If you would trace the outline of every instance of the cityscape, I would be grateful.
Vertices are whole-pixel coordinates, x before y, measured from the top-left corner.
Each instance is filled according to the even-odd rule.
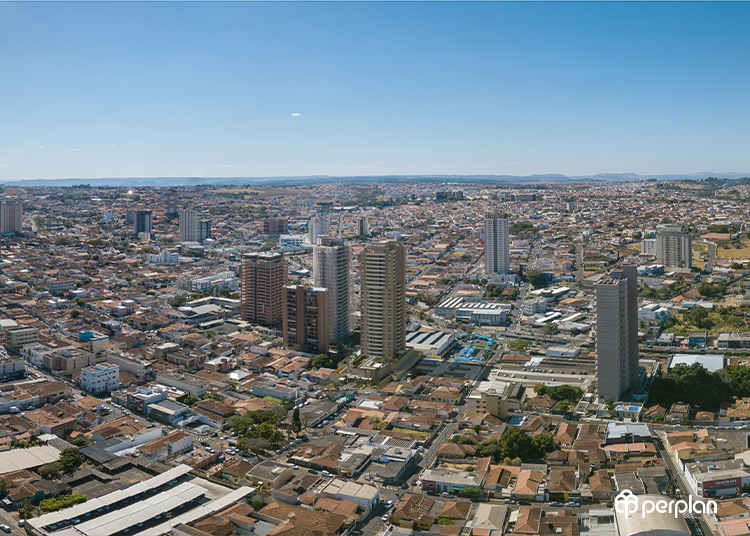
[[[94,187],[4,187],[0,208],[2,367],[0,482],[4,493],[3,528],[35,535],[290,534],[552,534],[615,536],[641,532],[613,502],[624,491],[641,500],[716,501],[717,509],[680,515],[648,513],[647,524],[681,534],[743,535],[750,518],[750,327],[750,230],[747,225],[750,179],[711,179],[498,184],[423,179],[368,182],[346,180],[274,186]]]
[[[0,534],[32,536],[750,536],[750,98],[750,2],[271,1],[59,2],[0,1]]]

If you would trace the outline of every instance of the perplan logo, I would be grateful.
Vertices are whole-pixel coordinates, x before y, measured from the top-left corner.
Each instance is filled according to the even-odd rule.
[[[692,514],[717,513],[717,503],[713,499],[705,502],[699,501],[693,501],[693,496],[689,496],[688,501],[670,499],[672,500],[661,499],[654,501],[650,499],[640,499],[629,490],[625,489],[616,496],[614,501],[614,505],[616,512],[624,514],[636,513],[640,507],[641,513],[641,517],[645,518],[646,514],[654,512],[663,513],[674,513],[675,518],[682,514],[688,513]]]

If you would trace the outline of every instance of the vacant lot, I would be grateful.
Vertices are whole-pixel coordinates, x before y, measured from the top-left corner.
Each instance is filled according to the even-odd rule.
[[[741,248],[736,248],[728,243],[729,249],[722,248],[722,243],[717,243],[717,256],[720,257],[736,259],[750,259],[750,242],[745,240],[741,242]]]

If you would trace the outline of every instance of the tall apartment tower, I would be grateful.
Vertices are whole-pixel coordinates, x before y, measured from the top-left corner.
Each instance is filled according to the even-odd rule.
[[[174,217],[178,215],[178,202],[177,191],[175,188],[171,188],[166,191],[164,198],[164,203],[165,215],[168,217]]]
[[[683,231],[682,227],[678,225],[667,225],[662,228],[658,229],[656,235],[656,251],[657,263],[665,265],[667,267],[691,269],[692,265],[692,246],[689,233]]]
[[[351,331],[351,306],[353,294],[351,290],[351,248],[345,245],[343,239],[321,234],[318,238],[319,243],[313,247],[313,284],[317,287],[328,289],[329,305],[328,309],[329,319],[329,341],[336,341],[348,337]]]
[[[330,230],[330,216],[327,214],[321,214],[319,213],[312,216],[308,222],[308,240],[311,245],[316,245],[320,235],[328,235]]]
[[[241,316],[243,320],[278,329],[282,327],[282,289],[287,284],[288,272],[288,266],[285,257],[279,253],[250,253],[242,256],[241,265]]]
[[[316,287],[306,288],[300,285],[283,287],[282,291],[283,315],[283,337],[284,345],[288,348],[299,347],[300,351],[312,353],[323,353],[328,351],[330,329],[328,325],[329,316],[328,312],[329,298],[327,289]]]
[[[655,237],[650,239],[643,239],[641,243],[641,254],[647,255],[656,256],[656,241]]]
[[[0,203],[0,234],[3,235],[13,233],[21,233],[23,216],[22,209],[22,204],[9,202]]]
[[[211,220],[201,220],[198,222],[199,232],[199,239],[201,242],[211,237]]]
[[[361,346],[363,355],[380,359],[387,358],[394,358],[398,352],[405,350],[406,313],[405,298],[405,249],[397,240],[388,240],[378,243],[368,244],[360,254],[361,288]]]
[[[198,222],[198,213],[196,209],[186,208],[179,211],[179,222],[180,242],[196,242],[200,241],[199,227]]]
[[[367,219],[365,214],[359,214],[356,221],[357,231],[357,235],[360,237],[365,237],[369,235],[369,227]]]
[[[284,234],[288,232],[288,218],[265,218],[263,221],[263,233],[267,235],[279,235]]]
[[[507,215],[503,214],[501,217],[496,209],[492,214],[487,216],[485,220],[485,271],[488,273],[509,273],[510,269],[509,240],[509,224]]]
[[[152,215],[151,211],[140,210],[135,213],[134,220],[134,234],[138,235],[141,233],[152,233]]]
[[[637,269],[635,265],[624,265],[621,271],[614,271],[595,285],[597,310],[596,317],[596,370],[598,395],[606,400],[618,400],[629,389],[637,389],[639,385],[638,356],[638,344]]]

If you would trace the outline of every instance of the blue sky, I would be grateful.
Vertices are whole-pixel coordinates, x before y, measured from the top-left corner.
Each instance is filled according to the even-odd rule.
[[[750,97],[750,3],[646,2],[604,3],[462,3],[230,2],[0,3],[0,181],[33,178],[439,174],[637,173],[750,172]]]

